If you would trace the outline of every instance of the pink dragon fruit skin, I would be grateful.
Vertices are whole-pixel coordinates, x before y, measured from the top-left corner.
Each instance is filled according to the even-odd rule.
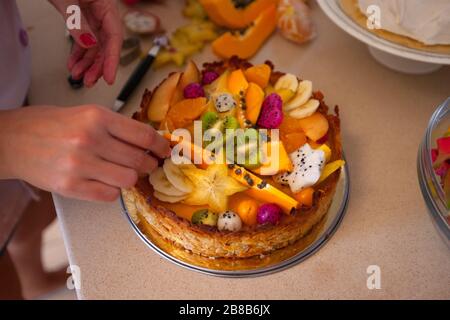
[[[437,149],[433,149],[431,150],[431,154],[432,162],[434,163],[437,159],[439,154],[439,150]]]
[[[445,137],[437,139],[437,143],[438,149],[440,154],[450,154],[450,137]]]
[[[189,99],[193,99],[206,96],[203,88],[199,83],[191,83],[184,88],[184,98]]]
[[[213,71],[205,71],[202,78],[202,83],[203,85],[207,85],[215,81],[219,76],[219,74]]]
[[[283,114],[282,107],[283,103],[281,98],[277,93],[272,93],[264,99],[260,114],[259,119],[257,123],[260,127],[270,129],[274,129],[279,127],[283,120]]]

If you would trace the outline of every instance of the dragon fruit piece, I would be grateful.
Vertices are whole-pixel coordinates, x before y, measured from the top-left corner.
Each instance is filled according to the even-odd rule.
[[[450,154],[450,137],[445,137],[437,139],[437,143],[438,149],[440,154]]]
[[[325,162],[325,154],[323,150],[317,149],[312,149],[308,143],[289,155],[294,166],[294,171],[287,177],[291,191],[295,193],[300,191],[305,188],[312,186],[320,179]]]
[[[257,222],[260,224],[265,224],[267,223],[275,225],[280,221],[281,217],[282,210],[281,209],[278,205],[271,203],[261,205],[258,209],[257,216]]]
[[[258,125],[263,128],[274,129],[279,127],[283,120],[283,114],[282,107],[283,103],[281,98],[277,93],[273,93],[265,98],[262,106],[260,116],[258,121]]]
[[[449,168],[449,165],[445,162],[443,162],[439,167],[435,169],[435,172],[439,177],[444,178]]]
[[[184,89],[184,98],[189,99],[193,99],[206,96],[203,88],[199,83],[190,83],[192,84],[188,84]]]
[[[439,154],[439,150],[437,149],[433,149],[431,150],[431,154],[432,162],[434,163],[437,159]]]
[[[212,71],[207,71],[203,73],[202,82],[203,85],[207,85],[210,84],[216,80],[219,76],[220,75],[216,72]]]

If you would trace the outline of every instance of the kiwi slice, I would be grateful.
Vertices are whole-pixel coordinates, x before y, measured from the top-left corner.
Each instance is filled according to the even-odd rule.
[[[226,116],[223,121],[224,130],[225,129],[238,129],[240,126],[238,121],[235,117],[231,116]]]
[[[245,167],[250,169],[257,168],[261,166],[259,145],[259,133],[256,129],[250,128],[245,130],[243,134],[236,134],[235,141],[236,148],[236,152],[235,156],[237,163]],[[242,164],[242,159],[244,161]]]
[[[204,113],[201,118],[202,124],[202,130],[205,131],[212,128],[215,123],[219,120],[219,117],[217,113],[215,112],[209,111],[205,113]]]
[[[198,225],[206,225],[213,226],[213,227],[217,225],[218,215],[212,212],[207,209],[202,209],[193,213],[191,220],[192,223]]]

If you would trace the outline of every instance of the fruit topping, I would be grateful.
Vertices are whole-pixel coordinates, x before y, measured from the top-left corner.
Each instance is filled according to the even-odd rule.
[[[203,132],[212,128],[213,128],[215,123],[219,120],[219,115],[215,112],[209,111],[205,113],[204,113],[201,118],[202,124],[202,128]]]
[[[177,189],[185,193],[189,193],[193,190],[193,186],[191,181],[183,174],[182,168],[191,168],[196,167],[192,164],[181,164],[177,165],[169,158],[164,161],[163,170],[168,181]]]
[[[195,168],[182,169],[184,174],[190,179],[194,186],[194,189],[183,202],[189,205],[208,205],[210,210],[214,212],[222,212],[227,209],[228,201],[228,196],[238,192],[244,191],[248,188],[228,175],[228,167],[224,164],[211,164],[206,170]]]
[[[190,221],[194,224],[199,225],[206,225],[214,227],[217,226],[218,219],[218,215],[212,212],[207,209],[200,209],[202,210],[195,211],[192,216]]]
[[[264,100],[264,92],[258,84],[251,82],[250,81],[248,89],[245,96],[246,112],[246,117],[252,124],[256,124],[261,110],[262,104]]]
[[[224,93],[217,96],[214,101],[217,111],[221,113],[229,111],[234,108],[236,107],[236,102],[231,94],[227,93]]]
[[[325,180],[333,173],[341,168],[345,165],[345,161],[343,160],[337,160],[335,161],[330,163],[325,166],[323,170],[320,178],[318,182],[319,183]]]
[[[310,100],[301,106],[294,109],[289,113],[290,116],[297,119],[301,119],[306,118],[310,116],[316,112],[320,105],[319,101],[315,99],[310,99]]]
[[[258,205],[257,201],[249,197],[240,200],[237,205],[237,212],[239,215],[242,221],[247,225],[252,226],[257,224],[257,219]]]
[[[220,231],[229,231],[234,232],[239,231],[242,227],[242,223],[241,219],[238,214],[235,213],[231,211],[225,211],[219,215],[217,223],[217,226]]]
[[[207,71],[203,73],[202,80],[202,84],[204,85],[208,85],[212,83],[218,78],[219,78],[219,74],[217,72],[211,71]]]
[[[266,88],[269,82],[272,70],[271,69],[267,64],[260,64],[262,65],[253,66],[249,68],[244,71],[244,74],[247,80],[256,84],[263,89]]]
[[[450,154],[450,137],[443,137],[438,139],[437,140],[437,145],[439,153],[440,154]]]
[[[201,97],[205,97],[205,93],[203,87],[198,83],[191,83],[184,88],[184,98],[189,99],[193,99]]]
[[[317,141],[323,137],[327,134],[329,128],[329,124],[327,118],[319,112],[317,112],[312,115],[306,118],[298,120],[298,124],[305,133],[308,138],[314,141]]]
[[[269,201],[278,205],[286,214],[290,214],[292,210],[298,208],[298,202],[294,199],[288,195],[267,182],[256,175],[250,172],[246,169],[238,166],[234,166],[234,168],[230,169],[230,175],[238,181],[243,184],[248,186],[249,188],[246,192],[247,195],[257,200],[265,202]]]
[[[292,171],[293,167],[291,160],[286,151],[282,142],[273,140],[269,142],[262,148],[263,158],[264,160],[261,166],[253,171],[258,174],[263,175],[274,175],[280,172]],[[272,152],[275,152],[273,157]]]
[[[185,99],[172,106],[169,110],[167,114],[167,118],[170,118],[175,128],[183,128],[190,124],[195,120],[199,118],[201,114],[205,111],[207,104],[207,100],[203,97],[192,99]]]
[[[180,196],[171,196],[158,191],[154,191],[154,196],[161,201],[169,203],[176,203],[180,202],[186,198],[186,195]]]
[[[311,207],[313,206],[314,196],[314,188],[310,187],[304,189],[299,192],[294,194],[294,197],[298,200],[300,204],[307,207]]]
[[[180,73],[174,73],[162,82],[154,91],[151,98],[148,108],[148,118],[150,121],[159,122],[163,121],[166,116],[169,109],[171,100],[174,94],[181,75]]]
[[[278,128],[283,121],[282,102],[281,98],[278,94],[274,93],[266,97],[264,100],[258,122],[258,125],[263,128],[272,129]]]
[[[150,174],[149,179],[150,184],[153,186],[154,190],[160,193],[164,194],[168,196],[178,197],[182,197],[186,195],[187,193],[181,190],[176,188],[168,179],[163,169],[164,168],[159,167]]]
[[[170,105],[172,106],[184,99],[184,90],[189,84],[194,83],[198,83],[200,80],[200,72],[195,64],[191,59],[186,66],[186,67],[183,73],[181,74],[180,79],[176,88],[176,90],[171,100]]]
[[[306,135],[301,131],[284,134],[283,133],[281,129],[280,131],[281,135],[280,137],[281,141],[282,141],[287,153],[291,153],[297,150],[304,145],[307,141]]]
[[[281,209],[278,205],[271,203],[267,203],[260,206],[257,213],[257,220],[258,224],[270,224],[275,225],[280,222],[282,210]]]
[[[247,81],[243,72],[241,69],[237,69],[239,70],[232,71],[228,78],[228,88],[230,92],[234,95],[238,95],[246,92],[247,89],[249,85],[248,81]]]
[[[296,92],[299,84],[298,80],[296,76],[292,74],[285,74],[279,78],[274,87],[276,91],[283,89],[287,89],[293,92]]]
[[[284,111],[290,111],[297,108],[302,106],[309,101],[313,93],[313,86],[311,81],[307,80],[302,80],[299,84],[294,97],[286,104],[284,106]]]
[[[305,188],[312,186],[318,182],[321,176],[322,170],[325,164],[325,153],[321,150],[315,150],[311,148],[309,144],[306,144],[296,151],[290,154],[290,157],[294,166],[293,170],[288,176],[277,177],[277,181],[283,184],[288,184],[292,192],[296,193]]]
[[[326,162],[329,162],[330,160],[332,155],[332,151],[328,145],[324,144],[322,145],[318,148],[316,149],[322,150],[324,152],[325,156]]]
[[[257,168],[261,165],[260,162],[260,156],[259,139],[260,141],[259,133],[256,129],[250,128],[244,130],[240,130],[235,133],[235,145],[236,149],[234,162],[247,168]]]

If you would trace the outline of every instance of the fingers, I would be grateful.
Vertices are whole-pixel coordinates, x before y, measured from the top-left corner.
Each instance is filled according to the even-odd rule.
[[[116,7],[113,4],[105,14],[102,25],[102,31],[105,35],[105,43],[104,54],[105,58],[103,68],[103,76],[105,80],[108,84],[112,84],[115,80],[117,68],[120,58],[120,53],[122,45],[123,40],[122,29],[118,12]]]
[[[103,70],[102,70],[104,58],[103,54],[98,53],[93,63],[85,73],[84,76],[84,82],[85,86],[89,88],[93,86],[98,80],[102,75]]]
[[[76,78],[74,79],[79,79],[84,76],[85,71],[89,69],[94,63],[94,62],[97,57],[98,50],[88,50],[83,57],[77,62],[75,64],[71,70],[72,77]]]
[[[82,48],[82,47],[75,43],[74,44],[72,50],[72,51],[69,57],[67,66],[69,70],[70,71],[71,71],[74,65],[83,57],[86,52],[86,49]]]
[[[62,195],[66,196],[79,199],[81,200],[92,201],[108,202],[115,201],[119,197],[120,193],[120,189],[116,187],[111,186],[101,182],[92,180],[81,180],[73,184],[76,186],[75,188]]]
[[[107,129],[111,135],[121,140],[130,144],[146,150],[150,150],[152,153],[161,158],[165,158],[169,156],[171,151],[168,141],[159,134],[149,125],[115,114],[113,114],[114,116],[107,125]]]
[[[100,157],[106,160],[135,170],[139,173],[149,173],[153,171],[158,165],[158,161],[152,157],[147,154],[144,150],[128,145],[123,142],[111,137],[112,138],[107,139],[103,145],[99,146],[97,151]]]
[[[86,166],[86,171],[82,173],[87,179],[98,181],[111,186],[121,188],[129,188],[133,187],[136,183],[138,179],[138,175],[136,171],[130,168],[128,168],[97,158],[91,164]]]

